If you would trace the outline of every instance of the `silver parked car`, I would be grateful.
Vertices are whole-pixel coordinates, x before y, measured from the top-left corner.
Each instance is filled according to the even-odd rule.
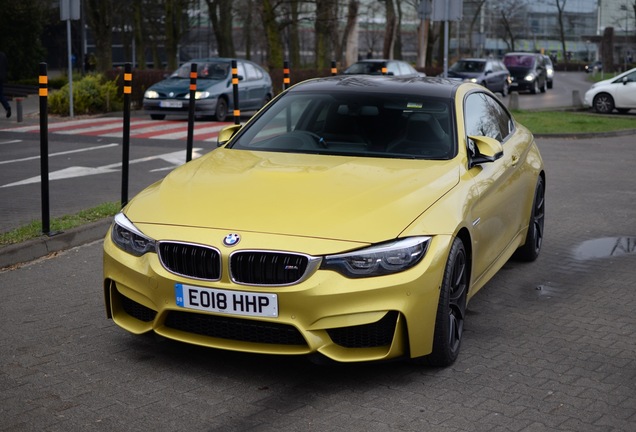
[[[232,83],[231,58],[208,58],[206,59],[196,59],[184,64],[166,79],[155,84],[148,88],[144,95],[143,104],[144,111],[153,119],[163,119],[167,115],[187,115],[189,110],[190,81],[191,63],[197,63],[197,88],[195,96],[195,115],[199,117],[210,116],[221,122],[226,121],[231,109],[235,109]],[[246,111],[261,109],[273,96],[272,81],[268,73],[258,65],[246,60],[237,60],[237,66],[239,82],[239,108]]]

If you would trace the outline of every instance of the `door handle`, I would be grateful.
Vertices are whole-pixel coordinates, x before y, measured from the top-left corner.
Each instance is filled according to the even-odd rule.
[[[519,160],[519,155],[515,154],[513,154],[511,158],[512,164],[514,166],[516,166],[518,164]]]

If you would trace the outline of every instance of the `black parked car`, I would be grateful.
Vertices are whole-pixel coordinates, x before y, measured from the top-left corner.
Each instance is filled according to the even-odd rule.
[[[507,96],[509,92],[511,80],[510,79],[510,73],[503,63],[503,62],[497,59],[465,58],[467,59],[461,59],[455,63],[448,69],[448,78],[457,78],[476,83],[482,85],[492,91],[501,93],[503,97]]]
[[[547,70],[544,56],[536,53],[517,52],[513,52],[505,55],[502,61],[510,72],[512,80],[510,91],[522,91],[527,90],[534,94],[541,92],[546,93],[548,86],[548,81]]]

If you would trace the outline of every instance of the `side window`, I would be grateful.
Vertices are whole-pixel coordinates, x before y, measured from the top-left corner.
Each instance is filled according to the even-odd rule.
[[[243,80],[247,80],[248,78],[244,65],[242,62],[238,62],[237,65],[237,72],[239,77],[242,77]]]
[[[246,79],[249,80],[255,80],[261,78],[261,75],[257,68],[253,65],[249,63],[244,64],[247,76]]]
[[[480,92],[476,92],[467,96],[464,109],[465,125],[465,129],[468,136],[487,136],[495,139],[501,142],[505,140],[510,133],[512,122],[509,115],[498,102],[489,95]]]
[[[387,62],[387,73],[393,73],[393,75],[398,76],[400,75],[400,72],[398,66],[396,62]]]

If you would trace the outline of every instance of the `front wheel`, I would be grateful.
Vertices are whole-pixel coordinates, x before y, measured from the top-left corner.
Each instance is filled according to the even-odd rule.
[[[509,84],[506,82],[505,82],[502,87],[502,89],[501,93],[504,98],[508,96],[509,92]]]
[[[530,91],[532,94],[536,94],[540,92],[538,81],[536,78],[533,83]]]
[[[227,100],[223,97],[219,97],[217,103],[215,111],[215,119],[219,122],[225,122],[227,118],[228,114],[228,105]]]
[[[606,93],[600,93],[594,97],[593,102],[593,106],[596,112],[604,114],[608,114],[612,112],[615,106],[612,96]]]
[[[529,222],[528,230],[525,243],[515,252],[515,258],[522,261],[530,262],[536,260],[539,255],[541,249],[544,232],[545,210],[545,187],[543,178],[539,176],[535,191],[534,199]]]
[[[445,367],[450,365],[458,358],[463,331],[469,281],[469,264],[464,244],[459,238],[455,238],[451,247],[445,269],[441,288],[434,333],[433,349],[432,353],[424,357],[419,361],[430,366]]]

